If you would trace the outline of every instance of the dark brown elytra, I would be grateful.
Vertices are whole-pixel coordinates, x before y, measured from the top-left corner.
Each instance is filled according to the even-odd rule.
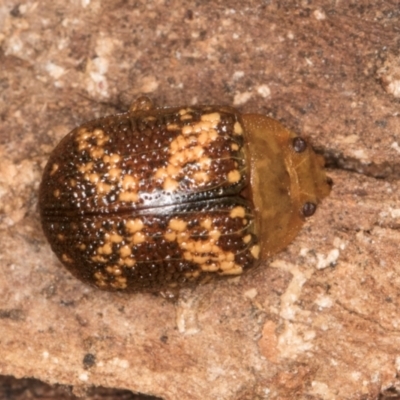
[[[68,134],[53,151],[44,172],[39,194],[39,205],[43,229],[53,250],[62,263],[78,278],[101,289],[110,290],[163,292],[228,276],[239,275],[285,247],[297,234],[304,222],[304,217],[314,214],[318,203],[329,194],[330,185],[323,169],[324,160],[315,154],[307,142],[289,131],[276,121],[259,114],[242,114],[229,106],[188,106],[173,108],[154,108],[149,99],[142,97],[135,102],[127,113],[105,117],[85,123]]]

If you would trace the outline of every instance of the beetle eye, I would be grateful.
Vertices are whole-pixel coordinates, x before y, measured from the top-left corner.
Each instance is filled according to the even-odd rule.
[[[293,148],[297,153],[301,153],[305,151],[307,147],[307,142],[303,139],[300,137],[295,137],[293,140],[292,145],[293,143]]]
[[[315,213],[317,206],[317,205],[311,202],[305,202],[302,208],[302,212],[305,217],[307,217],[311,216]]]

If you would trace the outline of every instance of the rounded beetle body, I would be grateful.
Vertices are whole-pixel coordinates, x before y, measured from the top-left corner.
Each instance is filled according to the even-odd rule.
[[[325,176],[322,157],[316,155],[307,143],[272,119],[256,114],[241,114],[233,108],[221,106],[196,106],[172,108],[153,108],[148,98],[141,98],[125,113],[101,118],[84,124],[70,132],[53,151],[44,172],[39,195],[39,206],[44,232],[60,261],[79,279],[104,290],[145,291],[159,292],[205,282],[224,276],[239,275],[285,247],[300,230],[306,216],[313,215],[317,204],[330,192],[329,178]]]

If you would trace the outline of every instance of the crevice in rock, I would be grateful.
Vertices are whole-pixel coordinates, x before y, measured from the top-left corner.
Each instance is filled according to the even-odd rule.
[[[39,380],[31,378],[18,379],[12,376],[0,375],[0,398],[7,400],[26,400],[31,399],[44,400],[78,400],[82,398],[75,396],[72,392],[73,388],[71,386],[57,385],[50,385]],[[131,391],[125,389],[121,389],[100,387],[89,387],[85,392],[84,399],[89,400],[164,400],[161,398],[140,394],[136,394]]]
[[[395,180],[400,180],[400,163],[396,164],[392,164],[388,162],[384,162],[379,164],[372,162],[367,163],[355,158],[345,156],[340,152],[335,150],[327,149],[315,148],[316,153],[324,156],[325,160],[325,165],[327,168],[343,170],[360,174],[377,179],[392,181]]]

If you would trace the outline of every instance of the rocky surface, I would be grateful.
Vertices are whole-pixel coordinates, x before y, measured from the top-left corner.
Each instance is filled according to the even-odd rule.
[[[302,1],[195,2],[171,0],[103,2],[99,0],[23,2],[4,0],[0,5],[0,229],[2,245],[0,252],[0,374],[36,378],[49,383],[73,386],[75,394],[83,396],[91,386],[123,389],[169,399],[378,399],[400,394],[400,273],[400,160],[400,65],[398,28],[400,17],[397,1],[356,2]],[[244,111],[266,113],[308,138],[327,158],[335,188],[290,247],[252,274],[183,292],[177,304],[148,294],[130,295],[102,292],[79,283],[61,267],[42,235],[37,209],[37,191],[43,167],[52,148],[70,130],[84,121],[106,114],[124,111],[138,94],[150,95],[158,105],[219,103],[233,105]]]

